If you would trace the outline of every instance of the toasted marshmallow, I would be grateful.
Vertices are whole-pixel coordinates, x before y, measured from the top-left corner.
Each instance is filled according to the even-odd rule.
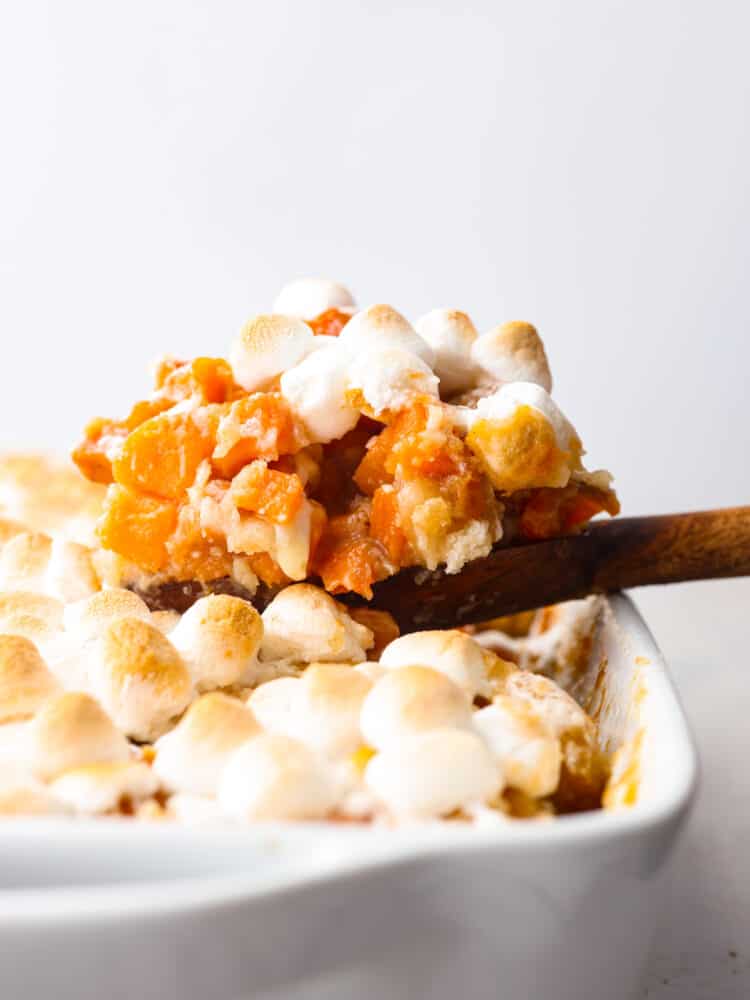
[[[390,348],[397,348],[417,356],[431,369],[435,359],[434,350],[415,330],[409,322],[399,312],[389,305],[379,304],[369,307],[355,314],[340,333],[338,341],[356,354],[373,349]]]
[[[584,733],[594,740],[596,736],[596,728],[592,720],[579,704],[552,680],[542,675],[524,671],[516,671],[507,678],[506,685],[507,694],[513,698],[527,703],[542,717],[547,728],[559,737],[578,732]]]
[[[30,724],[28,734],[28,747],[30,767],[37,776],[45,780],[51,780],[66,771],[88,764],[106,762],[123,762],[131,759],[131,750],[127,739],[116,727],[98,702],[89,695],[79,692],[66,692],[47,701]]]
[[[312,820],[325,818],[336,805],[339,793],[333,769],[310,748],[299,742],[281,735],[264,734],[244,744],[232,754],[221,776],[218,792],[218,803],[226,815],[241,820]]]
[[[309,666],[300,679],[280,678],[259,686],[248,699],[248,703],[265,730],[294,738],[330,756],[341,756],[353,753],[362,742],[359,724],[360,713],[363,702],[371,687],[371,681],[350,666],[327,663],[316,663]]]
[[[359,418],[359,411],[347,401],[348,373],[350,354],[333,338],[325,337],[331,346],[323,350],[316,350],[299,363],[282,374],[280,382],[281,392],[304,424],[311,441],[315,443],[325,443],[341,437],[355,426]]]
[[[261,647],[261,658],[267,661],[287,659],[297,663],[308,663],[316,661],[358,662],[366,659],[366,652],[373,644],[373,635],[369,629],[355,622],[339,604],[322,589],[309,584],[295,584],[280,591],[263,612],[264,635]]]
[[[26,531],[15,536],[6,543],[0,553],[0,590],[23,590],[44,593],[46,589],[45,576],[52,549],[52,540],[47,534]]]
[[[31,717],[58,691],[58,685],[35,646],[29,639],[19,636],[0,634],[0,724]]]
[[[429,819],[448,815],[458,809],[465,809],[477,803],[487,802],[499,794],[503,786],[502,770],[482,740],[474,733],[459,729],[441,729],[417,733],[376,755],[366,767],[364,782],[395,818]]]
[[[297,317],[272,314],[256,316],[247,323],[230,349],[229,358],[235,379],[248,393],[261,388],[264,384],[300,362],[314,347],[313,330]]]
[[[474,716],[474,725],[501,764],[508,785],[518,789],[534,799],[552,794],[556,789],[560,778],[561,755],[559,741],[549,730],[540,716],[528,704],[501,694],[488,706],[477,711]]]
[[[133,761],[94,763],[68,770],[51,783],[50,790],[56,798],[77,813],[85,815],[94,815],[116,811],[126,804],[130,809],[154,795],[159,787],[159,781],[148,765],[142,762]]]
[[[160,738],[155,745],[156,757],[153,766],[155,772],[169,789],[199,795],[215,795],[221,772],[231,753],[248,740],[260,734],[261,728],[251,711],[236,699],[217,692],[212,692],[201,697],[193,703],[175,728]]]
[[[150,741],[161,735],[190,702],[192,693],[190,673],[172,643],[152,625],[137,618],[125,618],[110,624],[101,636],[92,665],[92,685],[102,704],[119,727],[131,738],[141,741]]]
[[[313,319],[329,309],[337,309],[344,312],[351,312],[356,308],[356,304],[350,292],[342,285],[334,281],[318,278],[301,278],[288,283],[280,291],[273,304],[273,313],[297,317],[307,320]]]
[[[12,591],[0,594],[0,633],[23,636],[35,642],[41,642],[52,637],[62,626],[63,610],[62,604],[53,598],[44,595],[22,591]]]
[[[170,797],[168,804],[168,815],[180,823],[190,826],[215,825],[226,825],[226,820],[215,798],[187,793],[178,793]]]
[[[93,562],[91,549],[76,542],[63,539],[54,539],[45,576],[45,591],[66,603],[75,602],[86,598],[100,590],[100,583]]]
[[[50,792],[46,786],[32,778],[4,782],[0,786],[0,817],[7,817],[11,816],[24,818],[62,814],[67,811],[64,805]]]
[[[520,382],[535,383],[551,393],[552,380],[548,361],[542,340],[534,326],[525,322],[513,321],[499,325],[476,339],[471,350],[473,363],[494,383],[509,383]]]
[[[294,738],[301,711],[299,704],[301,700],[301,685],[299,677],[276,677],[263,683],[252,691],[246,703],[261,726],[265,730]]]
[[[486,695],[492,690],[488,681],[484,652],[481,646],[468,635],[458,630],[437,630],[412,633],[399,637],[386,647],[380,657],[380,665],[389,668],[399,668],[412,665],[428,667],[443,674],[460,687],[471,701],[477,694]]]
[[[528,488],[565,486],[582,453],[581,444],[573,428],[545,390],[536,384],[519,382],[505,385],[491,395],[479,401],[466,438],[467,443],[479,458],[496,489],[511,492]]]
[[[133,592],[125,589],[114,588],[99,592],[65,607],[63,618],[66,631],[77,634],[83,640],[102,634],[111,623],[126,618],[137,618],[144,621],[150,621],[151,614],[145,602]]]
[[[476,380],[476,366],[472,358],[472,346],[477,339],[477,331],[468,315],[460,311],[447,309],[435,309],[420,318],[415,325],[416,332],[432,347],[435,356],[432,366],[440,381],[441,395],[445,398],[465,391],[473,386]]]
[[[170,640],[189,668],[194,684],[199,692],[234,684],[253,668],[262,638],[263,626],[260,615],[250,603],[240,598],[226,595],[210,595],[196,601],[185,613],[170,635]]]
[[[412,405],[416,399],[425,396],[437,397],[439,380],[430,367],[416,354],[397,346],[386,345],[362,350],[354,356],[349,368],[347,399],[367,415],[380,419],[387,419],[392,415]]]
[[[400,741],[416,732],[444,728],[469,728],[471,724],[471,703],[458,685],[436,670],[421,666],[411,665],[392,670],[376,683],[364,701],[360,718],[361,731],[366,744],[381,749]]]

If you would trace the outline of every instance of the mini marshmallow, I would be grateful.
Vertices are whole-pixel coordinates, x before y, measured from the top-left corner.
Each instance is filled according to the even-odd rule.
[[[117,725],[132,739],[149,742],[161,735],[190,702],[192,693],[190,673],[172,643],[151,624],[136,618],[126,618],[111,623],[100,638],[92,666],[92,681],[95,692]]]
[[[434,349],[435,357],[432,367],[440,382],[441,395],[445,398],[464,391],[472,387],[476,380],[476,366],[472,358],[472,347],[478,336],[477,331],[468,315],[457,310],[435,309],[420,318],[415,325],[416,332]]]
[[[488,695],[491,689],[488,682],[484,651],[480,645],[467,634],[458,630],[437,630],[417,632],[401,636],[387,646],[380,657],[380,665],[389,668],[399,668],[413,665],[429,667],[443,674],[460,687],[472,701],[477,694]]]
[[[45,576],[52,549],[52,540],[47,534],[26,531],[14,536],[4,545],[0,554],[0,590],[22,590],[45,593]]]
[[[61,603],[53,598],[40,594],[21,591],[13,591],[0,594],[0,632],[15,635],[21,635],[35,642],[43,641],[50,638],[62,627],[63,607]]]
[[[298,663],[309,663],[315,661],[358,662],[366,659],[366,650],[373,645],[373,635],[369,629],[353,621],[344,608],[322,589],[309,584],[298,584],[284,588],[277,594],[262,614],[264,633],[260,656],[265,661],[288,659]]]
[[[356,304],[350,292],[342,285],[334,281],[318,278],[301,278],[288,283],[280,291],[273,304],[272,313],[298,317],[305,320],[311,320],[330,309],[337,309],[344,312],[352,312],[356,308]]]
[[[170,640],[181,655],[189,670],[198,692],[234,684],[253,668],[262,638],[263,626],[260,615],[250,603],[240,598],[227,595],[209,595],[198,600],[185,613],[170,635]]]
[[[421,666],[411,665],[391,670],[375,685],[364,700],[360,718],[360,724],[364,742],[380,750],[416,732],[444,728],[469,728],[471,724],[471,703],[458,685],[436,670]]]
[[[565,486],[580,459],[582,448],[573,428],[545,390],[536,384],[519,382],[505,385],[491,395],[479,401],[465,441],[479,458],[496,489],[511,492],[528,488]]]
[[[431,346],[416,332],[412,326],[399,312],[389,305],[379,304],[369,307],[355,314],[340,333],[338,341],[356,354],[374,349],[387,348],[396,348],[417,356],[431,369],[435,359],[435,353]]]
[[[77,814],[92,815],[114,812],[125,804],[131,809],[155,794],[159,787],[158,779],[146,763],[133,761],[94,763],[68,770],[52,782],[50,789],[53,795]]]
[[[246,703],[264,730],[295,738],[295,728],[300,717],[301,685],[298,677],[278,677],[260,684],[252,691]]]
[[[471,350],[472,361],[495,383],[509,383],[520,382],[535,383],[551,393],[552,381],[549,365],[543,343],[535,327],[526,322],[514,321],[497,326],[475,340]]]
[[[303,500],[299,510],[290,523],[274,524],[274,544],[271,550],[280,568],[291,580],[300,581],[307,577],[309,560],[312,523],[312,508],[308,500]]]
[[[591,718],[578,703],[552,680],[542,675],[524,671],[515,671],[506,682],[506,692],[512,698],[522,700],[532,707],[543,719],[549,730],[559,737],[580,732],[588,739],[596,740],[596,728]]]
[[[363,349],[354,356],[349,368],[347,398],[351,404],[357,406],[364,414],[380,419],[387,419],[391,415],[409,407],[420,397],[427,396],[437,398],[439,380],[430,367],[416,354],[397,346],[387,345]]]
[[[64,805],[50,792],[46,786],[31,777],[20,782],[12,781],[8,783],[4,782],[0,788],[0,817],[24,817],[24,818],[65,814],[66,810]]]
[[[350,354],[333,338],[323,338],[332,344],[324,350],[316,350],[299,363],[282,374],[280,381],[281,392],[305,426],[312,442],[323,443],[340,438],[355,426],[359,418],[359,411],[347,401],[348,373]]]
[[[558,786],[560,774],[561,758],[559,741],[552,735],[540,716],[520,700],[501,695],[495,698],[492,704],[475,712],[474,725],[502,766],[507,783],[533,798],[539,798],[552,794]]]
[[[476,803],[487,802],[501,793],[503,785],[502,770],[482,740],[474,733],[458,729],[442,729],[414,734],[378,754],[367,764],[364,782],[395,818],[428,819],[446,816],[458,809],[465,809]]]
[[[209,796],[215,794],[221,772],[231,753],[248,740],[260,734],[261,728],[251,711],[236,699],[217,692],[212,692],[201,697],[193,703],[175,728],[160,738],[155,745],[156,756],[153,766],[155,772],[170,790]]]
[[[300,362],[314,347],[313,330],[297,317],[272,314],[256,316],[247,323],[230,349],[229,360],[236,380],[248,393],[257,390],[269,381]]]
[[[131,749],[127,739],[116,727],[98,702],[89,695],[79,692],[66,692],[47,701],[29,725],[28,736],[29,763],[33,772],[42,779],[49,780],[68,770],[91,763],[128,761],[131,757]]]
[[[179,613],[173,610],[161,610],[152,612],[150,622],[164,635],[169,636],[180,621],[181,617]]]
[[[63,618],[66,631],[75,633],[83,639],[91,638],[101,634],[113,622],[126,618],[136,618],[150,622],[151,614],[145,602],[133,592],[125,589],[113,588],[95,594],[65,607]]]
[[[64,539],[54,539],[52,545],[45,575],[45,591],[66,603],[73,602],[87,598],[100,590],[100,583],[92,559],[92,550],[86,546]]]
[[[58,685],[35,646],[29,639],[19,636],[0,634],[0,724],[31,717],[58,691]]]
[[[314,751],[297,741],[281,735],[264,734],[242,745],[230,758],[221,776],[218,792],[218,803],[226,815],[241,820],[313,820],[325,818],[336,805],[339,794],[334,772]]]
[[[362,742],[359,724],[361,707],[371,687],[370,681],[350,666],[327,663],[310,664],[300,679],[280,678],[262,685],[253,692],[247,702],[265,729],[294,738],[330,756],[342,756],[353,753]]]
[[[190,826],[213,825],[226,825],[225,819],[215,798],[187,793],[177,793],[169,798],[168,805],[168,815],[180,823]]]

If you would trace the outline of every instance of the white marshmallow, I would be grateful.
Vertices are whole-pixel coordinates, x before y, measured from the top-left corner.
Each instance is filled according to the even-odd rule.
[[[125,799],[132,807],[154,795],[160,786],[158,780],[146,763],[133,760],[128,762],[90,764],[67,771],[55,780],[50,787],[52,794],[75,812],[84,815],[94,815],[115,811]]]
[[[414,665],[428,667],[443,674],[460,687],[472,701],[477,694],[487,695],[491,690],[487,676],[484,651],[481,646],[468,635],[458,630],[437,630],[412,633],[397,638],[384,649],[380,658],[380,665],[389,668],[398,668]]]
[[[4,634],[0,634],[0,723],[27,718],[34,715],[50,698],[58,692],[59,686],[32,641],[23,637]]]
[[[51,639],[62,628],[63,608],[61,603],[53,598],[41,594],[22,591],[11,591],[0,594],[0,632],[7,634],[24,636],[37,644]]]
[[[66,604],[87,598],[100,590],[100,583],[92,559],[92,550],[86,546],[68,540],[54,538],[44,580],[45,592],[61,600]]]
[[[382,418],[411,406],[419,396],[438,397],[439,380],[430,367],[415,354],[398,346],[387,346],[367,348],[363,348],[353,359],[349,368],[347,398],[364,412],[377,418]]]
[[[478,335],[475,327],[468,315],[457,310],[435,309],[420,318],[415,325],[416,331],[435,351],[435,359],[432,366],[440,381],[441,394],[444,398],[464,391],[472,387],[476,380],[476,366],[472,358],[472,346]]]
[[[343,285],[327,279],[315,278],[301,278],[288,283],[280,291],[273,304],[273,313],[295,316],[307,320],[313,319],[324,312],[333,308],[346,312],[354,311],[356,304],[350,292]]]
[[[169,636],[171,642],[181,655],[189,670],[196,688],[201,691],[232,685],[244,677],[251,677],[263,634],[263,625],[259,614],[250,603],[237,597],[226,595],[209,595],[198,600],[187,610]]]
[[[252,691],[246,703],[256,719],[265,730],[294,738],[301,712],[300,705],[302,692],[300,679],[296,677],[277,677],[261,684]]]
[[[110,624],[97,643],[91,666],[92,683],[95,693],[115,722],[128,736],[141,741],[151,741],[167,730],[174,719],[184,711],[192,698],[192,685],[189,672],[178,652],[167,637],[151,624],[134,618],[125,618]]]
[[[411,665],[392,670],[376,683],[363,702],[360,718],[361,733],[367,744],[378,749],[397,743],[416,732],[444,728],[471,728],[471,704],[464,692],[443,674],[427,667]]]
[[[175,728],[160,738],[155,744],[156,756],[153,765],[154,772],[161,778],[169,789],[201,795],[215,795],[221,772],[231,753],[248,740],[260,734],[261,729],[252,712],[238,700],[219,693],[214,692],[203,696],[193,703]]]
[[[536,330],[531,324],[515,321],[497,326],[474,341],[471,352],[474,365],[494,382],[534,382],[550,393],[552,386],[552,380],[544,346]]]
[[[334,772],[316,753],[301,743],[280,735],[264,734],[244,744],[232,754],[221,776],[218,792],[218,802],[225,814],[236,819],[256,821],[281,820],[312,820],[325,818],[336,805],[339,794]]]
[[[506,696],[498,696],[492,704],[476,712],[474,716],[474,726],[502,765],[507,783],[534,798],[550,795],[556,790],[560,778],[561,754],[559,742],[549,731],[540,716],[524,703]]]
[[[416,355],[431,369],[435,359],[435,353],[431,346],[420,336],[403,316],[391,306],[378,303],[359,312],[348,322],[339,335],[338,341],[357,354],[363,351],[391,347]]]
[[[355,426],[359,418],[359,411],[347,401],[346,394],[350,355],[335,338],[325,337],[331,346],[315,351],[298,364],[281,375],[280,386],[282,393],[305,426],[313,443],[325,443],[341,437]]]
[[[493,393],[478,402],[473,422],[482,419],[493,421],[501,421],[510,418],[522,406],[528,406],[540,413],[553,428],[559,448],[564,451],[569,449],[575,434],[573,427],[545,389],[536,384],[528,382],[515,382],[504,385]]]
[[[235,379],[246,391],[251,392],[260,388],[267,382],[300,362],[314,347],[313,330],[297,317],[272,314],[256,316],[247,323],[230,349],[229,358]]]
[[[281,570],[292,580],[303,580],[308,576],[312,522],[312,508],[308,500],[303,500],[299,510],[290,523],[274,524],[274,545],[272,552]]]
[[[308,663],[316,661],[359,662],[366,659],[366,650],[372,647],[374,639],[370,630],[354,621],[341,606],[322,589],[309,584],[298,584],[284,588],[277,594],[262,614],[264,632],[260,658],[266,661],[288,659],[298,663]]]
[[[13,817],[22,817],[26,818],[40,816],[61,815],[67,812],[66,808],[49,790],[45,785],[31,777],[24,778],[20,777],[2,781],[0,785],[0,818]]]
[[[150,621],[151,614],[145,602],[134,593],[126,589],[112,588],[67,605],[64,610],[63,619],[65,629],[83,640],[100,635],[111,623],[126,618],[137,618],[144,621]]]
[[[503,785],[502,771],[481,739],[475,734],[464,730],[442,729],[416,734],[375,756],[366,767],[365,778],[367,786],[396,818],[430,819],[445,816],[456,810],[493,799],[501,792]]]
[[[78,692],[66,692],[48,700],[30,724],[27,732],[29,765],[34,774],[45,780],[49,780],[70,769],[93,763],[128,761],[131,757],[131,750],[127,739],[116,727],[97,701],[88,695]]]

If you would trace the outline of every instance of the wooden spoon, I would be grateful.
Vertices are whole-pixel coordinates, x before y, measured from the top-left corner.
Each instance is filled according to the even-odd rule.
[[[593,524],[580,535],[497,548],[487,557],[468,563],[458,575],[448,575],[443,571],[407,570],[374,586],[374,597],[366,606],[390,611],[403,632],[435,628],[447,628],[481,621],[595,593],[604,593],[645,585],[750,575],[750,507],[659,516],[628,518]]]

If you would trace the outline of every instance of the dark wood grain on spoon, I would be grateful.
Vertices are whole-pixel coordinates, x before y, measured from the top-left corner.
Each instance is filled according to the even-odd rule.
[[[639,586],[696,580],[750,575],[750,507],[658,516],[627,518],[593,524],[580,535],[497,548],[487,557],[467,564],[458,575],[418,570],[405,571],[376,585],[372,602],[343,598],[350,605],[363,603],[392,613],[403,632],[473,623],[595,593],[605,593]]]

